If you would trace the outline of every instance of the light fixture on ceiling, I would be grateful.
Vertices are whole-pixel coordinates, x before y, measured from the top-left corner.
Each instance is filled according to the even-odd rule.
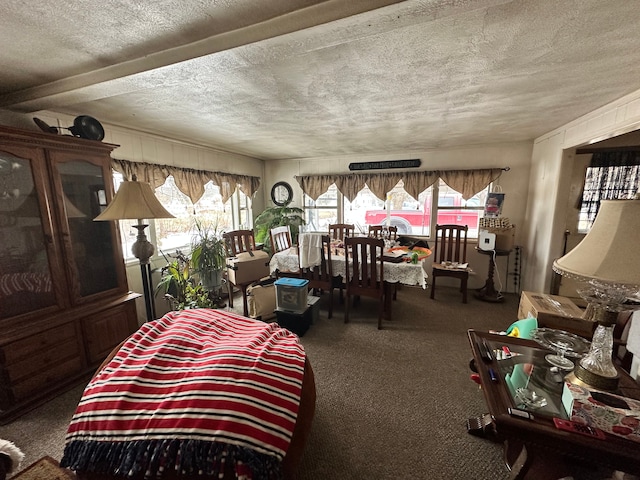
[[[589,303],[585,312],[585,317],[596,321],[598,325],[594,333],[590,350],[586,356],[582,358],[571,375],[584,384],[603,390],[616,390],[618,382],[618,374],[612,360],[613,344],[613,329],[616,323],[618,313],[625,308],[623,304],[640,289],[640,251],[635,240],[640,230],[640,199],[632,200],[605,200],[601,202],[600,208],[591,230],[575,248],[554,262],[552,269],[561,275],[583,282],[577,292]]]
[[[132,246],[131,250],[134,256],[139,259],[140,264],[147,319],[151,320],[155,319],[155,308],[153,300],[153,290],[151,274],[150,258],[156,249],[148,240],[143,230],[149,225],[143,223],[143,219],[168,218],[176,218],[163,207],[154,194],[149,183],[139,182],[134,174],[132,181],[126,181],[122,182],[112,201],[102,213],[93,220],[100,221],[134,219],[138,219],[138,224],[132,226],[138,230],[137,240]]]

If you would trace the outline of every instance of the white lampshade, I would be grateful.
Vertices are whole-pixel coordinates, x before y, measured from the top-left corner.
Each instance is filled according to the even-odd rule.
[[[176,218],[165,209],[157,199],[148,183],[140,182],[135,180],[122,182],[114,198],[104,211],[93,220],[97,221],[132,219]]]
[[[640,233],[640,200],[603,200],[591,230],[577,246],[565,255],[554,262],[554,269],[563,275],[581,277],[619,284],[640,285],[640,248],[638,244],[638,240]]]

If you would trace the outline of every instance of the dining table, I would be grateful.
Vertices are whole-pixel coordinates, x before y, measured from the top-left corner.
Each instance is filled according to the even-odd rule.
[[[420,252],[419,260],[414,263],[410,261],[412,252],[408,250],[403,253],[401,248],[394,248],[389,251],[383,252],[383,276],[386,290],[385,301],[386,318],[391,319],[391,285],[400,284],[414,286],[420,286],[426,290],[428,276],[423,264],[431,252],[425,249]],[[299,271],[300,263],[297,245],[273,255],[269,264],[271,273],[282,272],[292,272]],[[346,274],[346,258],[344,248],[332,247],[331,258],[333,276],[345,278]],[[390,261],[385,260],[387,253]]]

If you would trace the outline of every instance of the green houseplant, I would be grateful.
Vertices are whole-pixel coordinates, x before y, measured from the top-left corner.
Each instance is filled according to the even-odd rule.
[[[215,308],[215,302],[210,298],[209,291],[201,284],[195,280],[191,273],[190,260],[186,255],[178,250],[172,260],[169,260],[165,254],[167,265],[162,268],[161,280],[156,287],[156,296],[160,291],[164,291],[164,295],[171,305],[172,310],[180,310],[198,308]]]
[[[222,277],[223,271],[226,265],[227,251],[225,241],[217,226],[205,225],[196,219],[195,224],[196,231],[192,239],[191,246],[191,264],[194,270],[199,276],[203,286],[207,289],[214,292],[220,289],[222,282]]]
[[[271,252],[270,238],[269,233],[271,229],[280,226],[289,226],[291,233],[292,243],[296,245],[300,227],[305,224],[303,216],[305,211],[297,207],[281,206],[275,206],[267,208],[257,216],[254,222],[255,240],[265,245],[265,250]]]

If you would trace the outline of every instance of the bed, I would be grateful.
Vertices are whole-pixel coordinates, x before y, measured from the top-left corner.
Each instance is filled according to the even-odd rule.
[[[87,386],[69,427],[61,466],[74,470],[80,479],[94,480],[133,479],[202,479],[207,478],[294,479],[313,420],[316,393],[313,371],[297,336],[275,324],[270,324],[221,310],[197,309],[169,313],[160,319],[146,323],[135,333],[112,351]]]

